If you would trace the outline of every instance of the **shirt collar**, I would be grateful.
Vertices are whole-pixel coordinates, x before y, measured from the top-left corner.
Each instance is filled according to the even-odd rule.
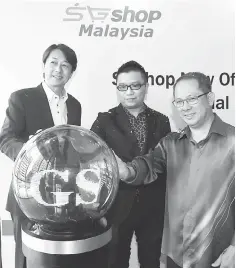
[[[182,130],[180,130],[179,134],[179,138],[177,139],[180,139],[184,137],[187,137],[189,139],[191,136],[191,132],[189,127],[188,126],[186,127]]]
[[[42,85],[44,90],[46,94],[48,101],[51,102],[51,101],[54,97],[58,97],[59,96],[55,94],[48,86],[45,82],[44,80],[42,83]],[[62,99],[66,102],[67,98],[68,100],[68,95],[65,89],[64,88],[62,96],[59,98]]]
[[[208,136],[212,135],[211,134],[211,133],[215,133],[223,136],[227,136],[226,130],[226,126],[224,122],[222,121],[218,115],[214,113],[214,119],[212,123],[211,128],[210,128]],[[189,127],[190,126],[187,126],[180,132],[179,139],[183,138],[185,135],[189,140],[191,136],[191,131]]]
[[[214,133],[219,134],[223,136],[227,136],[226,125],[226,123],[222,121],[220,117],[218,115],[214,113],[215,118],[214,119],[210,129],[209,134]]]
[[[121,106],[127,115],[134,116],[128,111],[130,110],[126,109],[122,104]],[[147,107],[147,106],[144,102],[144,107],[143,111],[138,114],[139,115],[145,113],[146,113]]]

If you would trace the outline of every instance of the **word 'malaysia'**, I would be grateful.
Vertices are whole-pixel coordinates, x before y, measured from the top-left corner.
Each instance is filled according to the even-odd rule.
[[[82,24],[80,27],[79,32],[79,36],[83,36],[87,34],[87,36],[104,37],[110,36],[111,37],[120,37],[120,40],[124,40],[127,37],[152,37],[153,35],[153,29],[149,28],[145,28],[143,24],[140,28],[125,28],[121,27],[121,28],[114,27],[110,27],[109,23],[104,27],[96,27],[92,24],[88,25]]]

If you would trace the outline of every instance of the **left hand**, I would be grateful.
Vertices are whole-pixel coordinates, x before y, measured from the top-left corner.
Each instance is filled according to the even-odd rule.
[[[213,267],[228,268],[235,268],[235,250],[234,246],[230,245],[218,258],[212,265]]]

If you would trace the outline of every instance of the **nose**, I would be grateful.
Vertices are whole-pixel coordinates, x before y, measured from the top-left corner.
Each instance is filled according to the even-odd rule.
[[[55,67],[55,71],[60,72],[61,72],[62,69],[60,64],[57,64]]]
[[[131,95],[135,94],[134,93],[134,92],[129,86],[126,92],[126,94]]]

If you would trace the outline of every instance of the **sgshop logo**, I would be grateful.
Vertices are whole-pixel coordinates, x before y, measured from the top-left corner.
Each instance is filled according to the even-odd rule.
[[[67,8],[65,12],[66,16],[62,21],[71,22],[81,22],[89,20],[90,23],[83,23],[79,24],[79,30],[78,32],[79,36],[110,37],[116,38],[120,38],[121,41],[128,37],[133,38],[137,37],[146,38],[150,38],[154,35],[154,30],[151,26],[152,24],[161,18],[161,12],[158,10],[134,10],[127,6],[122,9],[100,8],[88,6],[81,6],[77,3],[73,6]],[[134,23],[139,26],[132,27],[132,23]],[[125,24],[129,25],[129,27],[125,27]]]

